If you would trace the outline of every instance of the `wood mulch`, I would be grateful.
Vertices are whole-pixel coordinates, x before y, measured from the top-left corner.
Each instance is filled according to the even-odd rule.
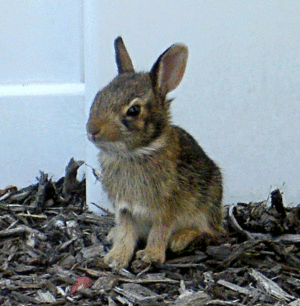
[[[134,260],[128,270],[112,271],[103,263],[103,257],[111,247],[104,239],[114,223],[113,214],[103,210],[103,215],[97,215],[87,210],[85,194],[85,180],[76,181],[77,169],[84,163],[72,159],[66,169],[66,176],[55,182],[42,171],[37,183],[20,190],[11,185],[0,191],[0,305],[146,305],[288,305],[293,306],[300,305],[300,206],[285,207],[279,190],[274,190],[267,200],[254,203],[240,203],[224,206],[224,219],[225,233],[217,242],[204,237],[201,241],[196,241],[182,254],[167,254],[166,264],[159,266],[155,265],[145,266]]]

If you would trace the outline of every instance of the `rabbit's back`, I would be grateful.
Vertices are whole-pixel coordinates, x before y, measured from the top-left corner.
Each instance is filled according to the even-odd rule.
[[[178,133],[180,152],[178,157],[177,172],[179,184],[183,189],[187,189],[194,201],[195,209],[204,213],[207,215],[208,223],[217,233],[223,231],[222,224],[222,200],[223,192],[221,171],[214,161],[208,157],[208,156],[192,136],[180,127],[175,126],[173,127]]]

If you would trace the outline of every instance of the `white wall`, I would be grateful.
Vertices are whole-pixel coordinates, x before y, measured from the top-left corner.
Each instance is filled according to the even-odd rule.
[[[138,1],[70,0],[62,1],[30,0],[25,2],[0,0],[1,9],[0,89],[0,189],[7,184],[16,184],[21,187],[33,181],[39,169],[49,172],[57,178],[63,174],[68,159],[72,156],[79,159],[85,158],[85,118],[95,93],[115,76],[117,72],[114,60],[113,41],[117,35],[122,35],[135,64],[137,70],[149,70],[159,55],[174,42],[182,42],[189,46],[190,54],[186,74],[182,83],[170,96],[176,98],[172,104],[173,122],[183,127],[195,137],[210,156],[214,158],[223,169],[225,184],[225,203],[266,199],[271,186],[283,188],[286,202],[300,203],[300,174],[298,165],[299,157],[300,135],[298,131],[300,90],[300,4],[298,0],[251,1],[229,0],[206,1],[202,0],[176,1],[166,0]],[[88,202],[100,202],[104,206],[100,190],[89,171]],[[89,146],[86,157],[87,163],[97,166],[97,150]]]
[[[188,45],[190,52],[186,74],[182,83],[171,96],[176,98],[172,106],[174,123],[179,124],[195,136],[207,153],[216,160],[223,169],[225,184],[225,203],[265,199],[271,188],[282,188],[287,203],[300,201],[300,173],[298,164],[300,159],[300,135],[299,131],[300,113],[299,101],[300,97],[300,4],[299,0],[251,1],[230,0],[206,1],[193,0],[187,1],[119,1],[110,2],[102,1],[101,10],[101,85],[107,84],[116,74],[113,50],[113,39],[118,35],[122,35],[138,70],[148,70],[161,52],[175,42],[183,42]]]

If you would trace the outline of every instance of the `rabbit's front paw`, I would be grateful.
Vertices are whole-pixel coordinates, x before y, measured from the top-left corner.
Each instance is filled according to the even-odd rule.
[[[109,266],[114,269],[118,269],[125,268],[127,267],[131,258],[131,254],[128,254],[128,252],[120,250],[116,250],[112,249],[109,253],[104,256],[104,262]]]
[[[137,258],[142,261],[146,263],[152,263],[152,262],[161,264],[165,262],[165,250],[163,251],[154,249],[147,249],[146,247],[146,249],[138,251],[136,255]]]

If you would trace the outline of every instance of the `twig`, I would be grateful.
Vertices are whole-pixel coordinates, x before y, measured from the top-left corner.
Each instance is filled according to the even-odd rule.
[[[142,278],[137,279],[119,278],[117,278],[118,281],[128,283],[144,284],[159,283],[166,283],[175,284],[180,283],[180,281],[167,278],[165,279],[140,279]]]
[[[22,217],[27,217],[39,219],[47,219],[47,216],[45,215],[38,215],[32,214],[34,215],[30,214],[20,213],[16,215]]]
[[[25,303],[23,302],[35,304],[39,304],[40,306],[41,302],[41,301],[38,300],[29,296],[22,294],[16,291],[13,291],[12,294],[16,300],[23,304]]]
[[[245,304],[242,304],[237,301],[229,301],[217,300],[214,300],[210,301],[204,304],[208,306],[211,305],[221,306],[225,305],[223,306],[229,306],[227,305],[232,306],[230,305],[235,306],[242,306]]]
[[[71,192],[75,191],[78,185],[78,182],[76,178],[77,176],[77,172],[80,166],[84,164],[84,161],[77,161],[72,157],[69,162],[66,168],[65,173],[65,177],[64,179],[62,193],[65,198],[69,198],[71,193]]]
[[[253,292],[250,290],[237,285],[222,279],[221,279],[217,281],[217,284],[221,285],[232,290],[244,295],[251,296],[253,295]]]
[[[10,197],[13,193],[14,192],[8,192],[6,193],[2,196],[0,197],[0,201],[3,201]]]
[[[274,207],[281,216],[283,218],[287,217],[286,216],[286,212],[285,207],[284,207],[281,193],[279,189],[277,189],[271,192],[271,206]]]
[[[290,301],[295,299],[295,297],[289,294],[283,290],[273,281],[265,276],[261,273],[254,269],[251,269],[249,273],[257,282],[261,290],[270,295],[280,300]]]
[[[241,228],[241,227],[236,220],[233,213],[233,209],[234,209],[236,205],[232,205],[229,207],[228,214],[228,218],[231,225],[236,231],[240,233],[244,236],[246,236],[248,240],[266,239],[270,239],[271,237],[271,236],[267,234],[257,233],[251,233],[248,231]]]
[[[178,263],[170,264],[166,263],[164,266],[164,267],[169,268],[199,268],[204,267],[206,266],[202,263]]]
[[[36,197],[34,201],[30,206],[39,209],[37,210],[41,210],[45,205],[46,189],[49,183],[48,176],[48,174],[43,173],[45,172],[40,171],[40,178],[38,178],[39,183],[38,186],[38,190],[36,194]]]
[[[0,231],[0,238],[3,238],[13,236],[18,236],[24,234],[33,234],[37,235],[39,239],[44,240],[46,240],[46,236],[43,233],[29,227],[25,225],[21,225],[17,227],[17,228],[5,230]]]
[[[113,215],[113,213],[109,210],[100,206],[93,202],[91,202],[91,204],[102,210],[104,212],[109,215]]]
[[[300,241],[300,235],[298,234],[286,234],[279,236],[274,239],[275,241],[280,242],[295,243],[299,243]]]
[[[86,166],[92,169],[93,174],[95,177],[97,181],[102,182],[102,177],[100,173],[94,168],[86,163],[85,164]]]

